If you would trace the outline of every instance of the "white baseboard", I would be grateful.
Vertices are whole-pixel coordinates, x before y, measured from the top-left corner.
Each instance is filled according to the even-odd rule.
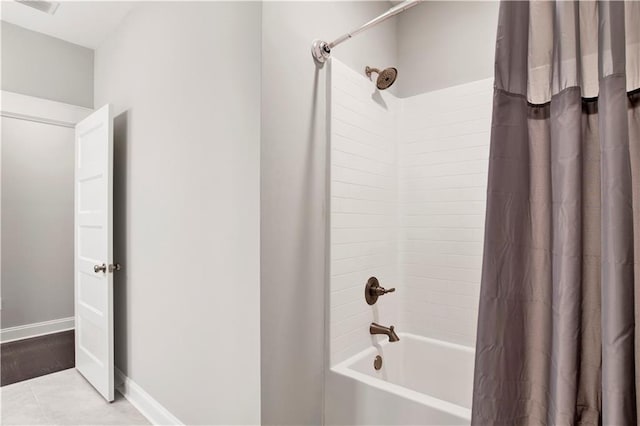
[[[74,317],[68,317],[54,320],[1,329],[0,332],[0,343],[4,343],[55,333],[74,329],[75,319]]]
[[[132,405],[154,425],[183,425],[183,423],[172,414],[163,406],[143,389],[118,369],[116,367],[115,375],[116,390],[122,394]]]

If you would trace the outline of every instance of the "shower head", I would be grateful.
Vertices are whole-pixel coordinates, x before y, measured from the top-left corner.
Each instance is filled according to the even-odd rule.
[[[371,74],[375,72],[378,76],[376,83],[377,88],[380,90],[384,90],[390,87],[395,81],[397,77],[397,69],[393,67],[387,68],[381,71],[378,69],[367,66],[365,69],[365,73],[371,81]]]

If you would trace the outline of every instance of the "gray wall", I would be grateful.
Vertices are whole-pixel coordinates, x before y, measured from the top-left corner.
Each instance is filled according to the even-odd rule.
[[[260,424],[260,298],[259,277],[260,64],[261,4],[253,2],[170,2],[138,5],[117,29],[96,51],[95,104],[113,103],[115,109],[114,256],[124,267],[115,280],[116,365],[185,424]]]
[[[1,324],[5,328],[74,316],[73,299],[74,295],[73,272],[73,220],[74,192],[73,188],[74,160],[74,129],[2,117],[1,176],[1,230],[2,264],[0,281],[2,300]]]
[[[73,130],[64,128],[3,118],[2,141],[2,328],[11,327],[73,316]],[[2,74],[0,89],[12,92],[93,108],[93,50],[0,21]]]
[[[94,54],[93,50],[23,28],[1,20],[1,89],[9,91],[71,104],[93,108],[93,66]]]
[[[317,71],[310,53],[310,44],[314,38],[332,39],[378,15],[390,7],[388,2],[265,2],[263,6],[261,185],[261,271],[262,419],[264,424],[318,425],[322,423],[323,405],[324,334],[326,281],[325,270],[326,239],[327,161],[326,68]],[[357,70],[364,70],[365,65],[388,66],[396,63],[396,23],[389,21],[335,48],[334,56]]]
[[[70,129],[3,118],[2,141],[2,306],[1,321],[4,328],[69,317],[73,316],[73,172],[74,132]],[[1,39],[1,72],[0,89],[85,107],[93,107],[93,50],[86,48],[0,21]]]
[[[398,95],[404,97],[491,77],[494,71],[494,58],[499,2],[492,1],[425,1],[398,17],[398,54],[399,60]]]

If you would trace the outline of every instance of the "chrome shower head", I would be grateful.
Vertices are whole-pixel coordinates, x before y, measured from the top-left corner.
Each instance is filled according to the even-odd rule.
[[[398,72],[396,68],[392,67],[387,68],[381,71],[378,69],[367,66],[365,69],[365,73],[371,81],[371,74],[375,72],[378,76],[376,83],[377,88],[380,90],[384,90],[390,87],[395,81],[397,77]]]

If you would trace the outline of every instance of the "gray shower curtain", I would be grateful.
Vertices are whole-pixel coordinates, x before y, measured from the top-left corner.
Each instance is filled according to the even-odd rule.
[[[472,414],[474,425],[638,425],[640,401],[640,89],[640,2],[525,2],[505,1],[501,2],[496,52],[495,83],[482,283],[479,312]]]

